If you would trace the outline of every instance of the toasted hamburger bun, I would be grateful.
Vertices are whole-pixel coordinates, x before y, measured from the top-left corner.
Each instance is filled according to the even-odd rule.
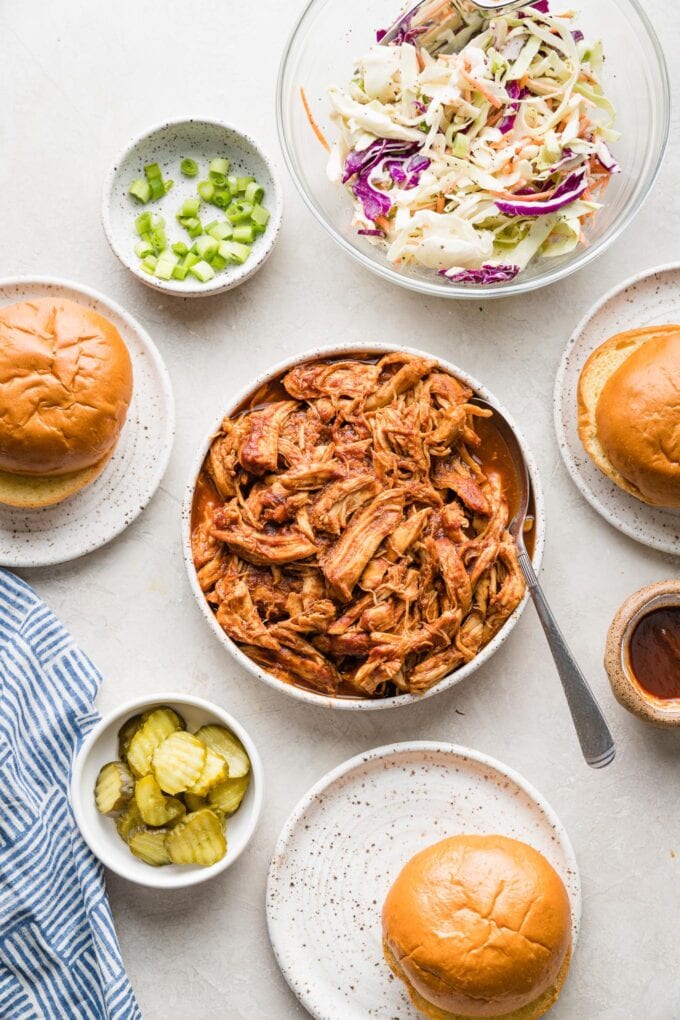
[[[92,310],[66,299],[47,297],[0,308],[0,501],[16,506],[44,506],[59,502],[83,488],[101,473],[115,447],[125,421],[132,394],[132,365],[125,343],[112,323]]]
[[[571,937],[571,914],[568,896],[562,880],[544,857],[528,845],[502,836],[460,836],[448,838],[420,852],[405,865],[387,895],[382,914],[385,958],[395,974],[404,981],[415,1007],[431,1020],[467,1020],[484,1017],[499,1020],[534,1020],[544,1015],[558,999],[569,968]]]
[[[578,390],[578,430],[584,448],[597,467],[621,488],[647,504],[668,507],[680,507],[680,325],[667,325],[627,331],[611,337],[591,354],[581,373]]]

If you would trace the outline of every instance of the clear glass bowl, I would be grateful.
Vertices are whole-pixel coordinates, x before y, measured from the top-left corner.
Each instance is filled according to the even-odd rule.
[[[452,284],[439,278],[431,269],[391,267],[382,250],[357,234],[351,224],[353,207],[345,189],[328,181],[326,173],[327,155],[310,125],[299,90],[303,89],[314,119],[326,137],[335,138],[336,129],[329,117],[328,87],[333,84],[344,86],[351,78],[356,59],[369,47],[378,28],[390,26],[400,11],[397,0],[366,0],[348,5],[347,0],[311,0],[297,23],[283,55],[277,86],[277,123],[285,160],[296,184],[312,213],[341,247],[365,267],[392,282],[429,295],[460,298],[498,297],[526,292],[561,279],[593,261],[622,233],[642,206],[659,171],[667,143],[670,120],[670,86],[661,44],[638,0],[577,0],[578,24],[588,38],[602,38],[605,52],[604,85],[618,112],[617,126],[623,135],[613,148],[622,169],[606,192],[606,202],[586,231],[588,244],[561,258],[537,260],[511,282],[489,286]]]

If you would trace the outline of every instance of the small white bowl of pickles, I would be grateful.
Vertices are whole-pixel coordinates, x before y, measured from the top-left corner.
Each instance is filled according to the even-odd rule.
[[[157,290],[185,297],[201,297],[230,290],[252,276],[268,258],[278,237],[282,213],[282,190],[273,162],[249,135],[222,121],[206,119],[180,119],[157,125],[134,139],[118,157],[108,175],[104,189],[102,215],[104,231],[115,255],[140,281]]]
[[[262,763],[252,739],[235,718],[212,702],[183,694],[165,693],[129,702],[102,719],[89,734],[74,761],[71,783],[71,801],[77,825],[92,852],[113,872],[136,883],[155,888],[180,888],[200,883],[224,871],[239,857],[251,838],[260,814],[263,791]]]

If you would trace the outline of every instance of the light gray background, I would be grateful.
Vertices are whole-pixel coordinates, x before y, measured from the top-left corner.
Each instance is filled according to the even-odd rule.
[[[267,785],[263,818],[249,852],[226,874],[198,889],[176,894],[145,891],[112,877],[108,885],[124,957],[146,1020],[176,1017],[282,1020],[306,1016],[279,975],[267,941],[263,901],[268,862],[280,827],[300,795],[327,770],[364,749],[401,739],[428,738],[461,742],[496,756],[522,772],[551,801],[571,835],[582,870],[584,901],[582,936],[565,992],[550,1016],[562,1020],[671,1020],[680,1016],[680,829],[678,787],[679,733],[656,732],[626,714],[613,700],[601,665],[606,628],[623,597],[644,584],[678,574],[678,561],[636,545],[612,529],[585,504],[561,465],[552,426],[552,385],[563,347],[575,323],[601,294],[629,274],[680,256],[677,119],[665,168],[650,200],[623,239],[591,268],[545,292],[481,306],[422,298],[367,275],[339,251],[308,214],[284,173],[286,207],[282,237],[270,261],[253,280],[234,292],[198,302],[166,298],[137,283],[108,250],[99,219],[102,181],[112,159],[132,135],[167,117],[205,114],[241,122],[279,158],[272,100],[280,50],[302,4],[123,0],[107,3],[84,0],[3,1],[0,5],[0,275],[53,273],[93,286],[120,302],[147,327],[168,363],[177,399],[179,436],[162,488],[141,518],[109,548],[62,567],[22,572],[68,626],[106,676],[99,706],[104,711],[137,694],[175,687],[223,703],[252,733],[264,757]],[[547,494],[548,540],[543,579],[562,625],[609,715],[619,746],[619,758],[605,773],[593,773],[582,763],[554,669],[532,609],[490,664],[454,691],[404,711],[363,715],[329,712],[300,705],[250,679],[214,640],[190,595],[179,543],[179,506],[196,446],[230,394],[273,361],[321,342],[375,339],[411,344],[453,360],[486,382],[517,418],[538,458]],[[663,38],[677,95],[680,17],[674,3],[649,0],[645,4]]]

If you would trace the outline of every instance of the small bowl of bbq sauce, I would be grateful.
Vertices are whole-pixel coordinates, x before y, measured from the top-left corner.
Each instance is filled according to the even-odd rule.
[[[680,580],[668,580],[643,588],[629,597],[617,612],[609,630],[605,653],[605,665],[614,694],[620,704],[644,720],[659,726],[680,726]]]

